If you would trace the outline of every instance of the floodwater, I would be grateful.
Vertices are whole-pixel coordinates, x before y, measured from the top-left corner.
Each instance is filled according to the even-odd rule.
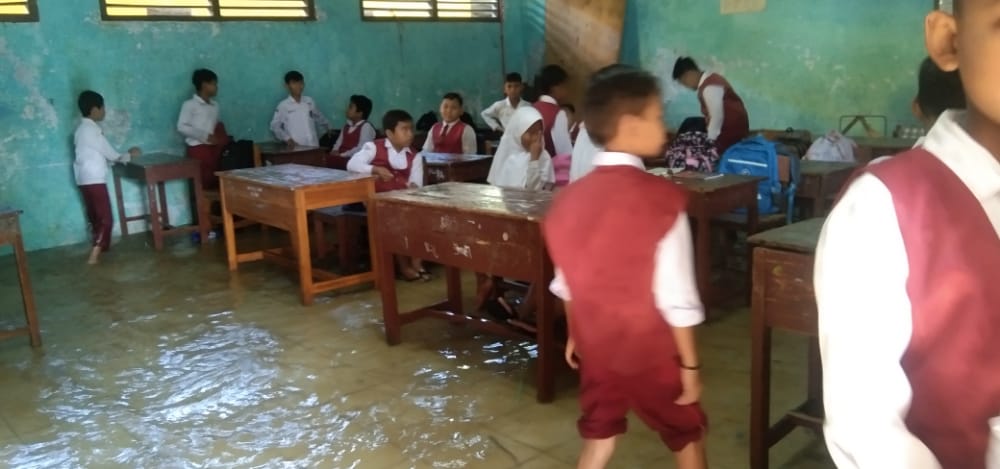
[[[179,240],[162,253],[153,252],[142,234],[125,239],[96,267],[85,266],[86,248],[79,246],[29,253],[45,347],[31,351],[25,337],[0,342],[0,467],[27,468],[572,468],[578,450],[575,376],[566,370],[559,373],[557,402],[543,406],[534,402],[533,344],[498,339],[428,320],[404,327],[404,344],[389,348],[383,339],[378,296],[369,290],[321,296],[312,307],[301,307],[292,274],[268,263],[244,264],[236,275],[227,272],[221,243],[199,251]],[[712,427],[709,448],[713,468],[746,468],[749,389],[748,320],[742,309],[706,327],[702,333],[707,409]],[[805,343],[796,337],[777,337],[774,410],[793,406],[803,394]],[[612,468],[672,467],[669,454],[652,433],[636,423],[620,443]],[[773,467],[830,468],[819,439],[800,430],[772,451]],[[19,296],[10,256],[0,256],[0,329],[21,323]],[[404,309],[443,298],[443,281],[429,284],[400,284],[400,303]]]

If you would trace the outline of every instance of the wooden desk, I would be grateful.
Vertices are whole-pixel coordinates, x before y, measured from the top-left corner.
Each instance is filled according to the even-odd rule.
[[[27,258],[23,245],[23,241],[19,223],[19,216],[22,211],[7,207],[0,207],[0,245],[9,244],[13,247],[25,316],[27,326],[10,330],[0,330],[0,340],[13,337],[24,336],[29,336],[30,345],[37,348],[42,345],[33,292],[27,266]]]
[[[295,164],[322,167],[326,167],[326,158],[329,152],[321,147],[303,146],[297,146],[293,148],[288,148],[287,144],[282,142],[266,142],[258,145],[265,164],[273,165],[290,164]]]
[[[301,300],[304,305],[312,304],[316,294],[376,280],[375,264],[372,258],[373,272],[342,276],[313,268],[311,264],[307,212],[311,210],[359,202],[368,203],[374,192],[374,181],[371,176],[348,173],[343,171],[293,164],[286,164],[257,168],[243,169],[219,173],[228,264],[231,272],[237,270],[239,263],[258,260],[267,257],[286,264],[287,258],[280,256],[282,249],[238,253],[234,233],[233,216],[235,215],[290,232],[294,261],[299,273]],[[369,213],[369,222],[374,225],[373,213]],[[371,240],[373,253],[375,243]]]
[[[434,153],[423,153],[425,179],[427,184],[437,184],[445,182],[468,182],[485,183],[488,177],[493,158],[491,155],[469,155]]]
[[[751,336],[752,340],[751,391],[750,469],[767,469],[769,449],[799,425],[821,431],[823,422],[822,383],[822,368],[817,337],[817,314],[813,285],[814,254],[824,219],[816,218],[750,236],[748,243],[753,249],[753,279]],[[808,349],[808,382],[807,401],[784,416],[774,425],[770,425],[771,329],[780,329],[810,337]]]
[[[852,137],[858,147],[857,150],[856,159],[860,164],[865,164],[875,158],[893,155],[912,149],[918,139],[891,138],[881,137],[876,138],[866,137]]]
[[[756,176],[724,175],[718,178],[707,180],[676,178],[670,178],[689,192],[688,212],[695,232],[695,253],[697,284],[705,307],[718,306],[719,296],[713,290],[711,279],[712,256],[711,227],[714,218],[742,208],[747,210],[747,228],[750,233],[755,232],[758,221],[758,206],[757,202],[758,184],[761,178]],[[648,170],[652,174],[668,177],[667,168],[656,168]]]
[[[427,317],[436,317],[472,326],[495,334],[523,339],[530,336],[507,325],[464,315],[460,273],[464,270],[532,282],[535,287],[538,354],[537,379],[537,400],[550,403],[554,397],[554,372],[556,360],[562,359],[553,335],[554,300],[547,287],[553,276],[553,267],[545,248],[540,221],[552,198],[552,193],[504,189],[487,185],[449,182],[419,189],[384,193],[375,197],[375,209],[380,219],[394,222],[377,224],[378,259],[386,339],[390,345],[400,344],[402,325]],[[446,266],[447,300],[403,315],[399,313],[393,271],[393,258],[395,254],[419,257]]]
[[[856,167],[857,163],[839,162],[831,162],[804,160],[800,162],[801,184],[796,194],[796,198],[803,199],[811,203],[801,205],[806,218],[813,217],[826,216],[825,209],[827,201],[836,196]]]
[[[122,235],[128,235],[128,221],[148,219],[151,228],[155,250],[163,250],[163,236],[180,234],[197,231],[203,243],[207,241],[211,223],[209,217],[209,206],[202,187],[200,164],[196,159],[162,153],[153,153],[139,156],[128,163],[114,165],[115,194],[118,207],[118,216]],[[197,225],[174,227],[170,225],[165,185],[166,181],[190,179],[194,190],[196,212],[191,216],[197,219]],[[125,214],[121,178],[144,181],[147,189],[148,213],[129,217]]]

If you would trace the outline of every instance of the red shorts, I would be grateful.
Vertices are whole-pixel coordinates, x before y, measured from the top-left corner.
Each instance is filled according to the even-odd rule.
[[[600,370],[588,371],[585,364],[581,364],[581,380],[580,403],[583,415],[578,422],[578,429],[583,439],[605,439],[627,432],[626,414],[630,410],[634,411],[643,422],[660,435],[662,441],[673,451],[680,451],[689,444],[703,439],[707,428],[707,418],[699,404],[684,406],[675,405],[674,401],[682,392],[679,370],[676,366],[667,366],[634,376],[622,376]]]

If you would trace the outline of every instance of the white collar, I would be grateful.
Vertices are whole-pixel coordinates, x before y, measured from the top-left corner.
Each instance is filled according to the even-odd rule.
[[[926,137],[922,147],[938,158],[956,174],[976,197],[981,200],[1000,194],[1000,162],[986,149],[972,138],[966,131],[961,123],[965,120],[966,112],[953,110],[942,113]]]
[[[399,154],[406,154],[410,149],[409,147],[405,147],[402,151],[396,151],[392,143],[387,136],[384,140],[384,144],[385,148],[391,151],[395,152]]]
[[[645,171],[645,167],[642,159],[634,155],[620,152],[611,152],[605,151],[597,154],[593,157],[593,164],[595,167],[600,166],[632,166],[638,169]]]
[[[441,121],[441,124],[444,126],[452,126],[456,124],[461,121],[460,119],[451,122]]]
[[[702,74],[699,81],[698,87],[700,88],[705,82],[710,75],[710,73],[708,72],[702,72]]]
[[[523,98],[519,99],[518,104],[515,106],[511,101],[509,97],[506,97],[505,100],[508,106],[515,109],[522,106],[525,102]]]
[[[539,101],[551,104],[555,104],[557,105],[559,104],[557,100],[556,100],[552,97],[548,95],[543,95],[539,97]]]
[[[200,95],[196,94],[193,95],[195,101],[205,104],[210,105],[214,105],[216,100],[212,99],[211,99],[207,101],[203,99]]]
[[[81,123],[88,125],[98,126],[99,127],[98,123],[92,119],[88,117],[84,117],[81,119]]]
[[[364,124],[367,121],[364,119],[362,119],[355,122],[349,122],[348,127],[350,128],[349,129],[353,130]],[[388,143],[388,138],[387,141]]]

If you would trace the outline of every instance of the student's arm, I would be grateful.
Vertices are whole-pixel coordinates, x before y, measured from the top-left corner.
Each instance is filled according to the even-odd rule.
[[[271,121],[270,128],[277,141],[284,142],[288,141],[291,137],[285,128],[284,116],[288,115],[287,114],[280,103],[274,113]]]
[[[361,150],[354,154],[348,162],[346,167],[348,171],[365,174],[372,174],[373,168],[371,163],[374,159],[376,151],[374,142],[371,142],[364,145]]]
[[[87,131],[84,138],[83,146],[94,148],[108,161],[113,162],[126,162],[130,161],[130,153],[120,153],[114,148],[103,134],[99,128],[90,127]]]
[[[196,140],[202,143],[207,143],[213,132],[199,129],[193,124],[196,104],[190,101],[186,101],[182,106],[177,125],[178,132],[183,136],[190,139]]]
[[[465,125],[462,137],[462,148],[463,154],[477,154],[477,139],[474,128],[469,125]]]
[[[314,121],[319,129],[321,130],[320,134],[325,134],[329,132],[331,128],[329,120],[323,115],[316,105],[314,100],[310,97],[310,108],[311,116]]]
[[[498,131],[502,128],[502,124],[499,119],[499,111],[501,108],[502,101],[497,101],[481,112],[481,116],[487,125],[494,131]]]
[[[498,168],[498,172],[492,184],[501,187],[517,189],[532,189],[528,186],[532,164],[536,167],[535,171],[537,174],[537,161],[531,161],[531,155],[526,151],[509,155],[504,162],[502,167]]]
[[[360,151],[363,146],[375,140],[376,134],[374,127],[369,123],[365,122],[361,127],[358,146],[352,149],[349,149],[341,153],[342,156],[351,156]]]
[[[411,187],[423,187],[424,183],[424,160],[422,155],[416,155],[413,160],[408,183]]]
[[[707,116],[708,126],[707,128],[708,138],[713,141],[719,137],[725,119],[723,102],[725,93],[725,89],[721,86],[714,85],[707,86],[703,92],[703,96],[709,116]]]
[[[434,149],[433,136],[438,126],[436,123],[435,125],[430,128],[427,133],[426,138],[422,150],[424,152],[429,152],[433,153]]]
[[[824,432],[830,454],[839,469],[937,469],[939,465],[927,447],[907,430],[904,419],[911,401],[912,389],[899,363],[912,333],[911,308],[906,290],[909,266],[891,194],[882,182],[872,175],[863,175],[853,183],[827,219],[817,247],[814,274],[814,284],[819,316],[819,337],[822,356],[824,405],[826,412]]]
[[[572,154],[573,148],[571,137],[569,131],[568,117],[565,111],[560,110],[555,120],[551,134],[553,143],[555,148],[556,155]]]
[[[332,148],[330,153],[336,152],[340,152],[341,156],[347,157],[352,156],[339,151],[343,143],[343,139],[346,132],[342,131],[339,135]],[[354,151],[360,150],[361,145]]]

